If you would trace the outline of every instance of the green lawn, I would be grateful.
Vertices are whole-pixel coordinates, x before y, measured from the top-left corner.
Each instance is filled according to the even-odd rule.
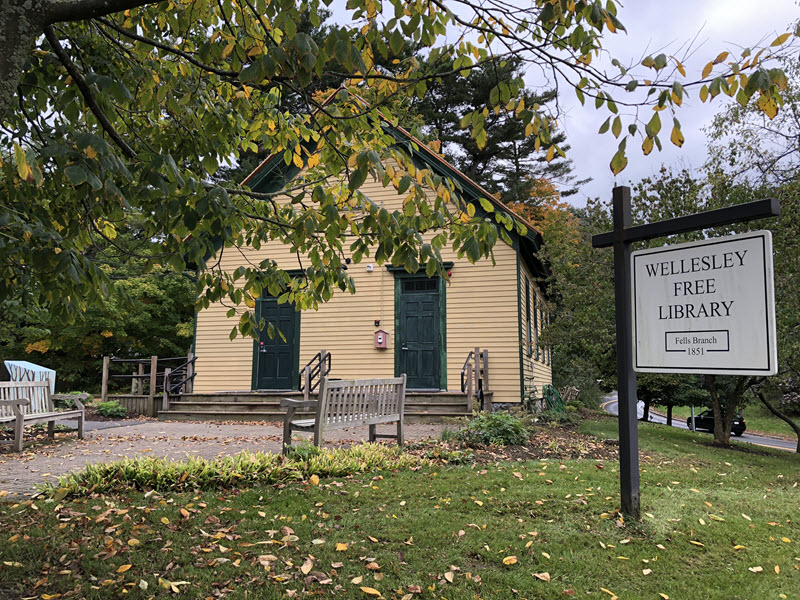
[[[795,440],[797,439],[793,430],[783,421],[772,415],[761,403],[747,406],[742,413],[745,420],[748,432],[753,433],[762,433],[768,435],[776,435]],[[674,407],[673,412],[673,418],[685,422],[691,415],[691,409],[688,407]],[[695,407],[695,414],[699,414],[705,408],[699,407]],[[662,407],[656,407],[659,412],[666,414],[666,408]]]
[[[228,493],[127,494],[123,496],[0,505],[0,598],[65,598],[285,598],[317,594],[322,597],[469,600],[519,598],[674,599],[800,599],[800,460],[793,454],[748,449],[722,450],[706,446],[707,437],[661,426],[641,424],[643,522],[625,523],[618,519],[618,465],[613,461],[547,460],[384,472]],[[585,421],[582,431],[603,437],[617,437],[615,420]]]

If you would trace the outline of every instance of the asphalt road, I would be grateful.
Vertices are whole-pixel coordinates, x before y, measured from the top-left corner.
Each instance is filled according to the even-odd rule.
[[[776,438],[753,435],[746,432],[741,437],[731,436],[732,440],[750,443],[766,447],[779,449],[794,452],[797,446],[796,442]],[[601,406],[607,413],[618,415],[618,406],[617,393],[613,392],[604,398]],[[666,424],[666,417],[650,412],[649,422]],[[673,426],[688,430],[685,420],[673,418]],[[643,402],[639,402],[637,407],[638,411],[638,417],[642,418],[644,407]],[[698,433],[713,436],[713,433],[702,431],[698,431]]]

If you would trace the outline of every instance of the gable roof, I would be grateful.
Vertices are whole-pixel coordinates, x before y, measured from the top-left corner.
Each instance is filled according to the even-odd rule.
[[[402,127],[394,125],[378,110],[381,121],[381,125],[414,160],[421,162],[436,174],[454,180],[468,200],[475,205],[476,214],[492,218],[492,214],[483,210],[478,201],[483,198],[492,204],[494,210],[510,217],[526,229],[526,234],[520,235],[515,228],[508,233],[514,239],[519,240],[521,254],[535,275],[545,277],[549,273],[537,255],[543,243],[542,235],[530,222],[503,203],[479,184],[460,171],[443,157]],[[242,181],[242,185],[249,185],[254,191],[265,192],[277,192],[300,173],[301,169],[292,164],[287,166],[282,159],[282,154],[272,154],[264,160]],[[368,108],[368,103],[358,95],[350,92],[351,96]],[[323,105],[330,103],[336,96],[335,91]]]

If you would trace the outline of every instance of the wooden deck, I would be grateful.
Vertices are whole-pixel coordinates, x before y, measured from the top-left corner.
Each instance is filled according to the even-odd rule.
[[[286,411],[280,407],[281,398],[303,398],[302,392],[232,392],[209,394],[185,394],[178,396],[171,396],[168,411],[158,410],[158,420],[183,421],[257,421],[274,422],[283,420]],[[466,394],[456,392],[411,392],[406,394],[405,413],[406,421],[413,422],[425,421],[432,422],[440,421],[446,417],[470,416]],[[119,399],[123,405],[130,405],[129,412],[136,414],[143,404],[129,395],[116,397],[108,397],[112,399]]]

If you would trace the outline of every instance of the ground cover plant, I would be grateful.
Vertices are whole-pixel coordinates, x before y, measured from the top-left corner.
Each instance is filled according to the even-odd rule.
[[[619,506],[617,463],[608,455],[602,460],[561,458],[554,448],[546,459],[522,461],[511,458],[457,466],[430,464],[417,469],[389,469],[226,492],[128,492],[121,495],[32,500],[0,506],[4,542],[0,546],[0,597],[77,598],[186,598],[251,598],[320,597],[472,600],[478,598],[718,599],[795,598],[800,594],[800,524],[797,520],[800,472],[796,455],[751,449],[737,444],[730,450],[710,447],[705,436],[655,425],[641,424],[643,521],[626,523],[614,510]],[[581,433],[597,436],[592,443],[614,449],[615,421],[584,422]],[[538,430],[533,441],[551,434]]]

